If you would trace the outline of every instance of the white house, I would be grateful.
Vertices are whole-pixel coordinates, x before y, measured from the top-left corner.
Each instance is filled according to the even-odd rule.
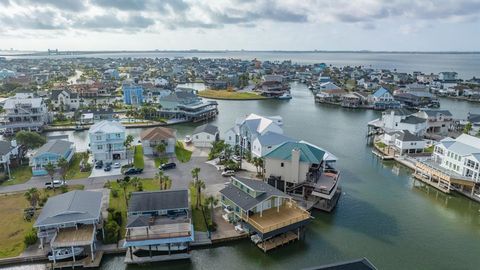
[[[165,145],[165,154],[170,154],[174,153],[175,149],[176,139],[176,130],[164,127],[155,127],[142,131],[140,135],[141,143],[142,141],[143,151],[145,155],[151,155],[156,153],[156,149],[155,149],[157,145],[161,144]]]
[[[93,155],[94,161],[99,161],[110,162],[113,160],[117,160],[126,159],[126,148],[124,144],[125,140],[125,128],[119,122],[104,120],[91,126],[88,132],[89,137],[90,149]]]
[[[255,138],[253,142],[251,151],[254,156],[259,157],[263,157],[280,145],[286,142],[295,142],[295,140],[282,134],[277,133],[268,131],[268,132]]]
[[[195,129],[192,135],[192,142],[195,147],[212,147],[212,143],[219,140],[219,131],[217,126],[210,124],[204,124],[206,125],[199,126]]]
[[[419,153],[423,152],[427,145],[427,141],[418,136],[414,135],[407,130],[398,131],[388,132],[383,135],[382,141],[386,144],[394,148],[397,153],[401,155],[411,153]]]
[[[381,129],[386,132],[399,131],[403,130],[407,130],[411,133],[418,136],[423,136],[427,129],[427,120],[419,117],[415,116],[411,111],[403,109],[396,109],[392,110],[389,110],[382,113],[382,117],[372,121],[368,124]]]
[[[412,115],[426,120],[427,128],[426,132],[429,133],[443,135],[447,135],[450,127],[454,124],[453,117],[450,111],[446,110],[432,109],[423,109]]]
[[[50,98],[52,102],[54,109],[59,110],[66,111],[77,110],[80,106],[80,99],[77,93],[74,93],[68,90],[52,90],[51,96]]]

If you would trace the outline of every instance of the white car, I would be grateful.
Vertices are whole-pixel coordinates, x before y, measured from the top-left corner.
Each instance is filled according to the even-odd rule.
[[[234,176],[235,172],[234,170],[226,170],[228,171],[224,171],[220,174],[225,177]]]
[[[121,167],[120,163],[116,162],[117,163],[114,163],[112,167],[115,168],[120,168]]]
[[[232,159],[236,161],[241,161],[241,157],[236,155],[234,155],[233,154]]]

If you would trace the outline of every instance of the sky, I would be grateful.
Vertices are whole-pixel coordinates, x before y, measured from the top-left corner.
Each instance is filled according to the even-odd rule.
[[[480,51],[480,0],[0,0],[0,50],[45,50],[49,49],[70,50],[241,50],[334,50],[410,51]]]

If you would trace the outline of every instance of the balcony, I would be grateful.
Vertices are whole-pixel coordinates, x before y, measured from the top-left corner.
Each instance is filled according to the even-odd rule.
[[[251,225],[260,232],[264,234],[275,230],[283,228],[289,225],[297,223],[311,218],[310,213],[300,208],[293,203],[286,203],[278,208],[278,212],[276,207],[263,211],[262,216],[260,213],[256,213],[250,216],[243,214],[242,216],[243,220]]]

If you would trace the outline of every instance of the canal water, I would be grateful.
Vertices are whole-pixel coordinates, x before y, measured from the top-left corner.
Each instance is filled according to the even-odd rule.
[[[341,172],[342,195],[335,211],[330,214],[314,212],[315,219],[308,227],[305,240],[278,249],[266,254],[246,240],[213,248],[192,251],[192,260],[188,261],[137,267],[124,266],[122,256],[106,257],[100,269],[239,269],[297,269],[365,257],[372,261],[379,269],[480,269],[480,205],[458,195],[444,195],[431,188],[414,186],[409,170],[392,162],[383,162],[375,158],[366,142],[366,123],[378,117],[380,112],[343,109],[338,107],[315,104],[311,93],[305,85],[293,83],[291,101],[268,100],[258,101],[218,101],[220,113],[213,123],[219,126],[222,132],[231,127],[235,118],[252,113],[264,115],[281,115],[284,120],[284,130],[287,135],[314,143],[329,150],[338,157],[337,167]],[[480,113],[480,106],[474,103],[442,99],[442,108],[451,110],[455,117],[464,119],[469,111]],[[179,137],[190,133],[194,126],[187,124],[177,126]],[[70,133],[75,142],[86,144],[86,133]],[[18,267],[22,269],[42,269],[40,265]],[[138,135],[139,130],[128,129],[129,133]]]

